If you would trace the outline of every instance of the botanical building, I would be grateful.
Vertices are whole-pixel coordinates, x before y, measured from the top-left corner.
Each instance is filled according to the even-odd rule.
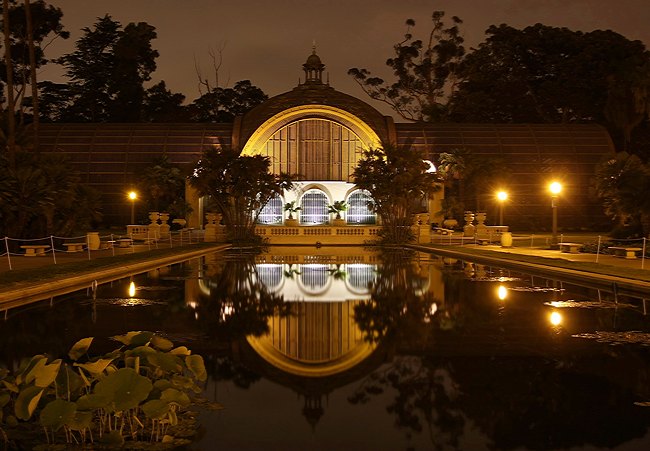
[[[503,171],[508,173],[510,199],[504,223],[523,230],[549,229],[543,218],[550,217],[550,198],[546,187],[550,178],[561,178],[565,187],[560,201],[559,220],[563,227],[590,227],[603,219],[602,212],[590,188],[596,164],[615,152],[607,130],[597,125],[512,124],[508,125],[447,123],[399,123],[359,99],[336,90],[323,80],[324,65],[314,52],[303,66],[304,80],[291,90],[270,99],[229,124],[144,123],[122,124],[42,124],[40,140],[43,150],[63,153],[69,156],[73,168],[81,173],[84,181],[102,191],[106,223],[120,225],[128,222],[130,204],[125,199],[125,193],[137,180],[137,176],[157,155],[166,154],[173,163],[192,166],[200,157],[203,151],[223,145],[241,149],[242,154],[270,156],[273,171],[299,174],[299,189],[271,202],[261,215],[261,222],[269,224],[281,223],[286,214],[282,209],[284,203],[295,200],[300,207],[299,220],[304,226],[328,223],[327,205],[345,200],[351,207],[343,214],[348,224],[373,224],[375,217],[367,208],[368,194],[355,188],[351,175],[364,149],[380,146],[382,142],[404,145],[422,153],[436,164],[440,153],[463,148],[477,155],[497,158],[503,162]],[[485,192],[481,207],[488,211],[488,223],[495,224],[496,208],[492,192]],[[189,194],[195,209],[189,220],[191,226],[200,227],[203,219],[202,202]],[[440,199],[431,199],[428,206],[433,222],[440,222]]]

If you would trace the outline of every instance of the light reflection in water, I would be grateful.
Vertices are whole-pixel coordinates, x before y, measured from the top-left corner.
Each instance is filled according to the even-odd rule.
[[[549,316],[549,320],[552,325],[557,327],[558,326],[562,324],[563,319],[562,315],[558,312],[557,311],[553,311]]]
[[[499,285],[497,288],[497,293],[498,299],[502,301],[506,300],[508,292],[506,287],[502,285]]]

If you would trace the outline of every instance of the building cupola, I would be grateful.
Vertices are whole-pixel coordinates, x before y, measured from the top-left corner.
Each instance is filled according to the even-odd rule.
[[[322,84],[322,75],[325,65],[321,61],[320,57],[316,54],[315,43],[312,48],[312,53],[307,59],[305,64],[303,64],[303,69],[305,73],[305,84]]]

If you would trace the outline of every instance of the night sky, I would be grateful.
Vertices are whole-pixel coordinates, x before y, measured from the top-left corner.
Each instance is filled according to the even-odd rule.
[[[429,29],[433,10],[444,10],[448,19],[455,14],[464,21],[462,28],[468,49],[484,40],[484,31],[489,25],[504,23],[519,28],[538,23],[584,31],[611,29],[628,38],[650,43],[650,1],[644,0],[337,0],[50,0],[51,4],[59,7],[64,11],[63,24],[72,35],[67,41],[55,41],[45,52],[51,58],[70,52],[83,27],[89,27],[100,17],[107,13],[123,24],[144,21],[156,27],[158,37],[152,44],[160,53],[152,83],[164,80],[172,91],[183,93],[189,103],[199,96],[194,59],[201,65],[203,76],[212,76],[209,50],[223,48],[223,64],[220,74],[222,85],[232,86],[237,80],[248,79],[271,96],[293,89],[303,74],[301,68],[315,41],[317,52],[325,64],[331,85],[337,89],[369,101],[347,72],[350,67],[364,67],[379,75],[386,75],[385,61],[391,54],[392,46],[401,39],[406,31],[404,23],[407,18],[415,19],[414,37],[425,38]],[[38,78],[58,80],[60,69],[44,68]]]

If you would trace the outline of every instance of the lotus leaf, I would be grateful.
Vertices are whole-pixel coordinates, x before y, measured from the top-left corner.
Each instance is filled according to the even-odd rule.
[[[111,338],[124,344],[128,346],[139,346],[146,345],[151,339],[154,334],[151,332],[135,331],[131,331],[124,335],[117,336],[111,337]]]
[[[40,362],[31,370],[35,377],[34,385],[41,387],[47,387],[54,382],[58,374],[62,361],[61,359],[57,359],[50,364],[42,364],[43,361]]]
[[[176,389],[172,388],[167,388],[169,389],[164,390],[161,395],[161,399],[170,402],[174,402],[182,407],[186,407],[190,405],[190,400],[187,394]]]
[[[160,399],[157,399],[148,401],[142,406],[142,410],[147,417],[153,419],[162,419],[169,411],[169,404],[167,401]]]
[[[151,345],[156,348],[162,351],[168,351],[172,349],[173,347],[173,343],[169,340],[165,338],[158,336],[154,335],[151,340]]]
[[[4,407],[9,401],[10,399],[10,395],[7,393],[2,393],[4,394],[0,394],[0,408]]]
[[[103,408],[107,407],[111,401],[111,397],[106,395],[101,395],[92,393],[87,395],[81,396],[77,401],[77,409],[85,411],[92,411],[96,409]]]
[[[100,439],[100,443],[107,445],[114,446],[122,446],[124,443],[124,438],[119,431],[115,430],[107,433],[103,435]]]
[[[162,392],[163,391],[168,388],[171,388],[172,385],[170,381],[166,379],[159,379],[154,382],[154,388]]]
[[[182,362],[179,357],[168,353],[158,352],[154,354],[147,357],[149,364],[162,370],[166,372],[177,373],[182,371]]]
[[[205,381],[207,378],[207,374],[202,356],[198,355],[190,355],[186,357],[185,362],[188,368],[193,373],[197,380],[201,381]]]
[[[171,354],[180,355],[189,355],[192,353],[191,352],[188,348],[184,346],[180,346],[180,347],[175,348],[170,351]]]
[[[19,373],[16,377],[16,384],[21,385],[24,383],[31,383],[35,379],[34,368],[40,365],[45,365],[47,362],[47,357],[42,355],[35,355],[22,367]]]
[[[68,427],[73,430],[80,431],[90,428],[93,420],[93,411],[76,411],[73,418],[67,424]]]
[[[3,383],[8,390],[12,392],[17,393],[19,392],[19,390],[18,386],[13,383],[9,382],[10,381],[2,380]]]
[[[83,369],[94,375],[98,375],[104,372],[105,369],[112,363],[113,359],[99,359],[99,360],[82,364],[76,363],[73,365]]]
[[[130,350],[129,350],[124,353],[125,357],[145,357],[145,358],[157,352],[156,350],[148,346],[139,346],[135,348]]]
[[[20,391],[15,403],[15,411],[16,417],[22,420],[28,420],[35,410],[44,390],[43,388],[35,386],[30,386]]]
[[[99,381],[95,387],[95,393],[99,395],[108,396],[111,398],[116,411],[122,411],[137,407],[139,403],[147,398],[153,387],[152,383],[148,378],[141,376],[132,368],[121,368]]]
[[[59,370],[56,380],[56,388],[58,397],[66,398],[71,393],[78,393],[81,388],[84,387],[84,379],[71,367],[65,364],[60,372]]]
[[[67,424],[73,421],[76,409],[76,404],[62,399],[55,399],[46,405],[40,413],[40,421],[43,426],[50,427],[55,431]]]
[[[80,340],[76,342],[70,350],[68,354],[71,360],[76,361],[85,354],[86,354],[88,349],[93,341],[93,337],[88,337]]]

